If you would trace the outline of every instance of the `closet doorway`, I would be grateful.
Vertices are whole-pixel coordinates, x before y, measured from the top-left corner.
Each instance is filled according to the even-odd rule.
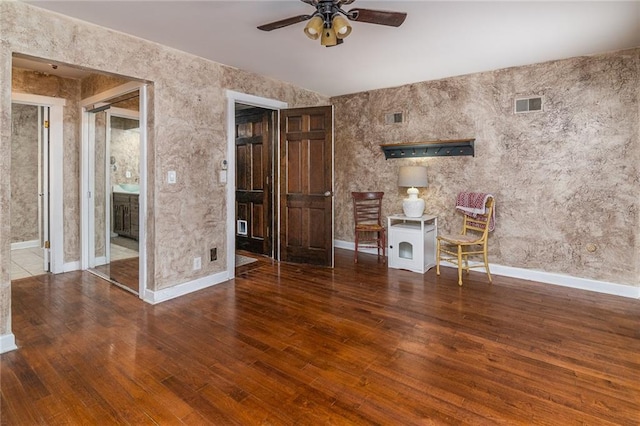
[[[83,101],[83,147],[85,151],[83,158],[83,183],[86,188],[87,199],[83,204],[83,268],[134,294],[143,294],[144,282],[141,276],[144,234],[144,193],[145,123],[142,105],[145,89],[136,83],[121,86]]]

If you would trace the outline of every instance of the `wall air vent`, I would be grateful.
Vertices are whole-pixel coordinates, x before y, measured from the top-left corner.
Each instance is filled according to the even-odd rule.
[[[404,122],[404,116],[402,112],[397,112],[393,113],[389,113],[385,114],[385,124],[395,124]]]
[[[514,104],[514,112],[516,113],[539,112],[543,111],[543,97],[538,96],[536,97],[520,98],[516,98]]]

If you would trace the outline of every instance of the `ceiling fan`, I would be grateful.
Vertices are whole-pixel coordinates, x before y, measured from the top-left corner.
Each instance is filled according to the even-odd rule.
[[[288,18],[258,26],[257,28],[264,31],[270,31],[309,20],[304,30],[305,34],[312,39],[321,38],[321,44],[327,47],[338,45],[350,34],[352,29],[347,20],[397,27],[404,23],[407,13],[367,9],[352,9],[346,12],[341,8],[352,3],[356,0],[300,0],[315,7],[316,11],[309,15],[301,15]]]

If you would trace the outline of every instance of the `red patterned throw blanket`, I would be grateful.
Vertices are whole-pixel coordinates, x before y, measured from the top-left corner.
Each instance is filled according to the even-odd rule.
[[[473,218],[477,218],[480,215],[486,214],[486,210],[485,206],[488,199],[490,198],[494,198],[494,206],[491,218],[489,224],[489,231],[493,231],[495,227],[495,199],[493,195],[488,193],[461,192],[457,195],[456,204],[456,209],[460,210],[463,213]],[[482,227],[481,223],[476,225]]]

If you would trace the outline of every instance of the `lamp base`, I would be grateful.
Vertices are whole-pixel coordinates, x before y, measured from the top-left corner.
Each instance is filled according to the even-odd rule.
[[[410,197],[403,200],[403,211],[405,216],[414,218],[422,216],[424,212],[425,208],[425,202],[422,198]]]

